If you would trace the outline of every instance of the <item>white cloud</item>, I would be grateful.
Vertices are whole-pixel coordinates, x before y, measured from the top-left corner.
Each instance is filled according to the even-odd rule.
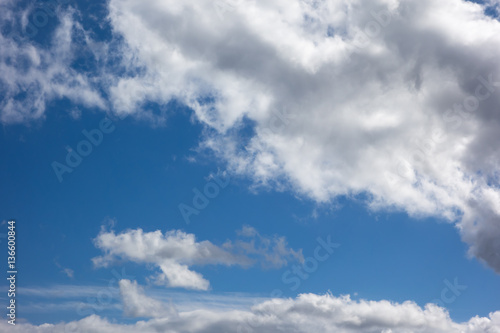
[[[189,269],[191,265],[237,265],[248,267],[257,261],[266,266],[278,268],[286,264],[290,260],[304,260],[300,251],[295,251],[287,247],[286,240],[281,237],[269,238],[261,236],[255,229],[248,227],[244,229],[253,233],[243,235],[250,239],[249,241],[226,242],[223,247],[217,246],[208,241],[197,242],[195,236],[178,230],[169,231],[164,234],[159,230],[145,233],[142,229],[130,230],[117,234],[113,231],[107,231],[103,229],[94,241],[96,247],[103,251],[104,255],[92,259],[96,267],[105,267],[117,259],[122,259],[140,263],[153,264],[160,267],[161,273],[154,277],[155,282],[170,287],[179,287],[192,289],[205,290],[209,289],[209,282],[200,274]],[[255,248],[255,238],[262,246]]]
[[[74,276],[74,272],[73,270],[68,268],[65,268],[61,271],[65,274],[70,278],[73,278]]]
[[[383,332],[402,333],[425,333],[429,332],[442,333],[467,333],[500,332],[500,312],[491,313],[488,317],[475,317],[464,323],[453,322],[445,309],[429,304],[422,308],[412,302],[396,303],[385,301],[354,301],[348,296],[335,297],[331,295],[302,294],[295,299],[271,299],[254,306],[250,311],[221,311],[199,310],[179,313],[177,316],[169,315],[127,325],[114,323],[95,315],[90,316],[79,321],[54,325],[48,324],[37,326],[26,324],[19,324],[14,327],[8,326],[3,320],[0,324],[0,330],[9,328],[9,332],[52,333],[104,332],[108,333],[119,332],[184,332],[188,333],[259,332],[264,333],[289,332],[306,333],[319,332],[352,333],[356,332],[377,333]],[[124,297],[124,309],[130,306],[140,312],[147,308],[155,312],[147,303],[142,302],[147,300],[159,306],[156,300],[148,299],[136,289],[131,294],[138,293],[132,298]],[[137,285],[128,281],[124,287],[129,286],[137,287]],[[136,309],[137,306],[145,307],[141,309]],[[136,302],[139,297],[141,302]]]
[[[167,307],[161,302],[146,296],[142,287],[138,286],[137,281],[124,280],[119,281],[120,291],[124,306],[124,311],[127,316],[134,317],[149,317],[147,318],[176,316],[177,314],[176,310],[171,306]]]
[[[53,37],[47,48],[41,48],[32,43],[13,37],[15,35],[0,35],[0,96],[0,123],[17,123],[30,121],[44,117],[49,102],[59,99],[67,98],[86,107],[104,109],[108,106],[94,85],[94,80],[86,74],[78,71],[70,66],[76,58],[75,51],[82,45],[77,45],[75,37],[84,33],[80,25],[73,20],[74,11],[70,9],[66,12],[58,11],[58,19],[62,22],[54,32]],[[2,22],[0,28],[10,27],[15,29],[17,21],[21,15],[26,22],[27,12],[15,12],[11,9],[17,4],[9,1],[1,4],[0,18]]]
[[[455,223],[473,254],[500,273],[500,232],[499,149],[491,143],[499,141],[500,67],[497,60],[500,43],[500,22],[485,15],[482,5],[458,0],[414,0],[250,1],[228,2],[230,10],[219,12],[213,1],[112,0],[109,5],[111,22],[115,32],[123,36],[126,44],[123,49],[127,66],[143,68],[143,72],[135,77],[117,78],[110,89],[112,102],[116,112],[141,114],[138,105],[147,100],[166,103],[174,97],[193,108],[197,120],[211,128],[202,144],[224,159],[232,172],[249,176],[258,184],[296,192],[320,202],[332,202],[338,196],[368,194],[367,205],[373,209],[401,209],[413,216],[436,216]],[[245,122],[248,118],[255,126],[255,135],[244,146],[238,134]]]

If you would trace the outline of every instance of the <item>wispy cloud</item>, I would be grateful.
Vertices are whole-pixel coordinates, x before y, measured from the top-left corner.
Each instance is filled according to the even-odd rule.
[[[91,307],[93,304],[85,301],[92,298],[106,290],[115,302],[102,302],[98,304],[100,311],[106,310],[123,311],[122,304],[118,301],[122,296],[121,291],[128,288],[130,283],[134,284],[137,282],[123,282],[110,289],[107,285],[57,285],[49,287],[28,287],[20,288],[20,293],[24,296],[27,301],[22,308],[28,313],[35,312],[39,313],[56,311],[63,312],[74,312],[87,307]],[[227,292],[223,293],[217,292],[179,291],[152,285],[144,289],[138,286],[136,291],[148,297],[164,303],[170,307],[172,303],[178,311],[187,312],[203,309],[217,311],[226,311],[235,309],[246,310],[250,309],[254,305],[264,301],[268,298],[262,296],[248,293],[241,293]]]
[[[1,91],[0,98],[0,123],[16,123],[33,121],[44,117],[47,105],[50,101],[67,98],[85,107],[107,109],[106,102],[93,84],[92,79],[85,73],[80,72],[72,67],[77,46],[73,32],[78,31],[82,33],[81,26],[73,20],[74,11],[70,9],[66,11],[58,11],[58,18],[61,23],[53,34],[52,43],[48,49],[39,47],[23,38],[19,40],[5,35],[0,34],[0,74]],[[2,20],[0,27],[5,28],[10,25],[16,27],[15,21],[11,23],[19,13],[14,13],[14,5],[8,2],[3,4],[0,16]]]

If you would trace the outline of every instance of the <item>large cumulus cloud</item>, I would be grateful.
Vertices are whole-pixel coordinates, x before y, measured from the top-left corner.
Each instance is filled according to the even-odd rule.
[[[196,119],[212,129],[200,145],[212,150],[226,161],[231,171],[249,176],[258,184],[298,192],[319,202],[329,202],[339,196],[368,194],[367,204],[373,209],[400,209],[414,216],[436,216],[455,223],[473,254],[500,273],[500,193],[498,189],[499,153],[498,149],[500,106],[500,22],[484,14],[483,5],[459,0],[429,1],[399,0],[261,1],[184,1],[155,1],[112,0],[109,6],[111,20],[116,33],[125,37],[124,51],[135,55],[136,65],[146,69],[141,75],[116,80],[110,91],[116,112],[132,114],[145,99],[166,103],[175,97],[194,109]],[[248,143],[239,141],[238,133],[252,125],[254,134]]]

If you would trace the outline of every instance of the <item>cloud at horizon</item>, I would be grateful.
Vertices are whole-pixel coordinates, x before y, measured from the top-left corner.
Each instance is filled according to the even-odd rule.
[[[464,323],[456,323],[451,320],[447,311],[433,304],[428,304],[423,308],[410,301],[399,303],[384,301],[352,300],[349,295],[336,297],[332,295],[301,294],[295,299],[270,299],[255,305],[249,310],[212,311],[207,309],[199,309],[194,311],[178,312],[167,305],[145,295],[143,290],[135,281],[121,280],[120,284],[123,306],[127,315],[133,317],[150,318],[133,324],[117,324],[95,314],[77,321],[66,323],[39,325],[19,324],[10,329],[14,332],[44,333],[71,332],[75,333],[86,332],[106,333],[119,332],[177,332],[204,333],[227,332],[305,332],[330,332],[349,333],[362,331],[368,333],[405,333],[410,332],[465,333],[500,332],[500,312],[491,313],[488,317],[475,317]],[[0,328],[9,327],[4,322],[0,322]]]

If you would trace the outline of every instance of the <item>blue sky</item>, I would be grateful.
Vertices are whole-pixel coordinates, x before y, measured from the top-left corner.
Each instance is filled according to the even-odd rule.
[[[204,27],[189,25],[194,19],[190,14],[207,9],[190,2],[169,9],[154,1],[143,6],[132,1],[113,0],[107,4],[81,1],[74,5],[62,5],[34,37],[11,43],[6,37],[10,28],[19,29],[23,12],[31,23],[40,3],[6,3],[2,33],[1,69],[0,204],[1,232],[7,233],[7,220],[17,220],[18,326],[0,326],[18,332],[47,332],[37,325],[51,323],[54,332],[72,322],[83,332],[94,326],[105,331],[133,329],[139,320],[147,320],[148,325],[164,319],[165,331],[188,332],[237,331],[238,321],[230,310],[239,309],[242,317],[276,311],[282,323],[262,328],[263,332],[277,332],[288,324],[302,332],[309,332],[277,309],[253,311],[251,305],[293,302],[299,307],[310,300],[298,296],[303,293],[331,304],[343,303],[363,318],[363,303],[384,319],[383,303],[390,300],[389,313],[406,305],[425,319],[444,313],[442,332],[453,332],[476,315],[487,322],[469,324],[470,333],[499,325],[500,294],[498,226],[498,152],[494,147],[500,98],[495,85],[483,85],[489,74],[500,72],[497,61],[500,25],[495,17],[496,2],[473,4],[455,0],[445,0],[440,6],[412,1],[377,1],[346,12],[346,18],[338,12],[350,1],[315,7],[293,6],[254,4],[225,4],[222,21],[209,10],[206,19],[219,28],[227,24],[232,29],[208,33],[204,40],[196,36]],[[82,131],[98,131],[104,118],[112,128],[71,173],[56,174],[53,161],[66,165],[66,156],[87,138]],[[178,205],[193,206],[194,189],[203,191],[216,175],[230,181],[186,222]],[[335,26],[334,31],[355,31],[376,22],[384,28],[368,39],[369,47],[353,49],[344,57],[355,34],[328,36],[318,32],[322,26]],[[451,128],[445,110],[456,101],[469,101],[476,87],[492,94]],[[264,33],[274,22],[253,22],[252,10],[261,10],[285,23],[274,28],[286,38]],[[322,261],[317,259],[318,237],[340,245]],[[194,310],[206,311],[197,329],[171,319],[195,314]],[[369,331],[408,332],[395,322],[384,324],[366,324]],[[308,262],[317,264],[304,279],[290,272]],[[398,33],[421,40],[418,50],[405,44]],[[364,16],[390,11],[391,24]],[[394,68],[376,53],[394,50]],[[433,13],[447,13],[443,25],[430,23]],[[317,329],[352,331],[336,322]],[[457,42],[461,19],[471,32]],[[299,15],[312,16],[310,26],[296,22]],[[425,42],[433,38],[450,42],[447,47]],[[406,17],[408,7],[421,14],[414,19]],[[474,29],[485,26],[489,29],[486,39]],[[426,309],[426,303],[438,303],[446,309]],[[457,294],[449,290],[450,283],[462,286]],[[66,38],[60,29],[65,23],[71,33]],[[432,323],[420,329],[438,331]],[[230,313],[222,320],[214,313]],[[404,63],[420,64],[406,70]],[[440,141],[433,133],[441,129]],[[5,292],[0,301],[9,302]],[[167,308],[175,307],[175,317]]]

